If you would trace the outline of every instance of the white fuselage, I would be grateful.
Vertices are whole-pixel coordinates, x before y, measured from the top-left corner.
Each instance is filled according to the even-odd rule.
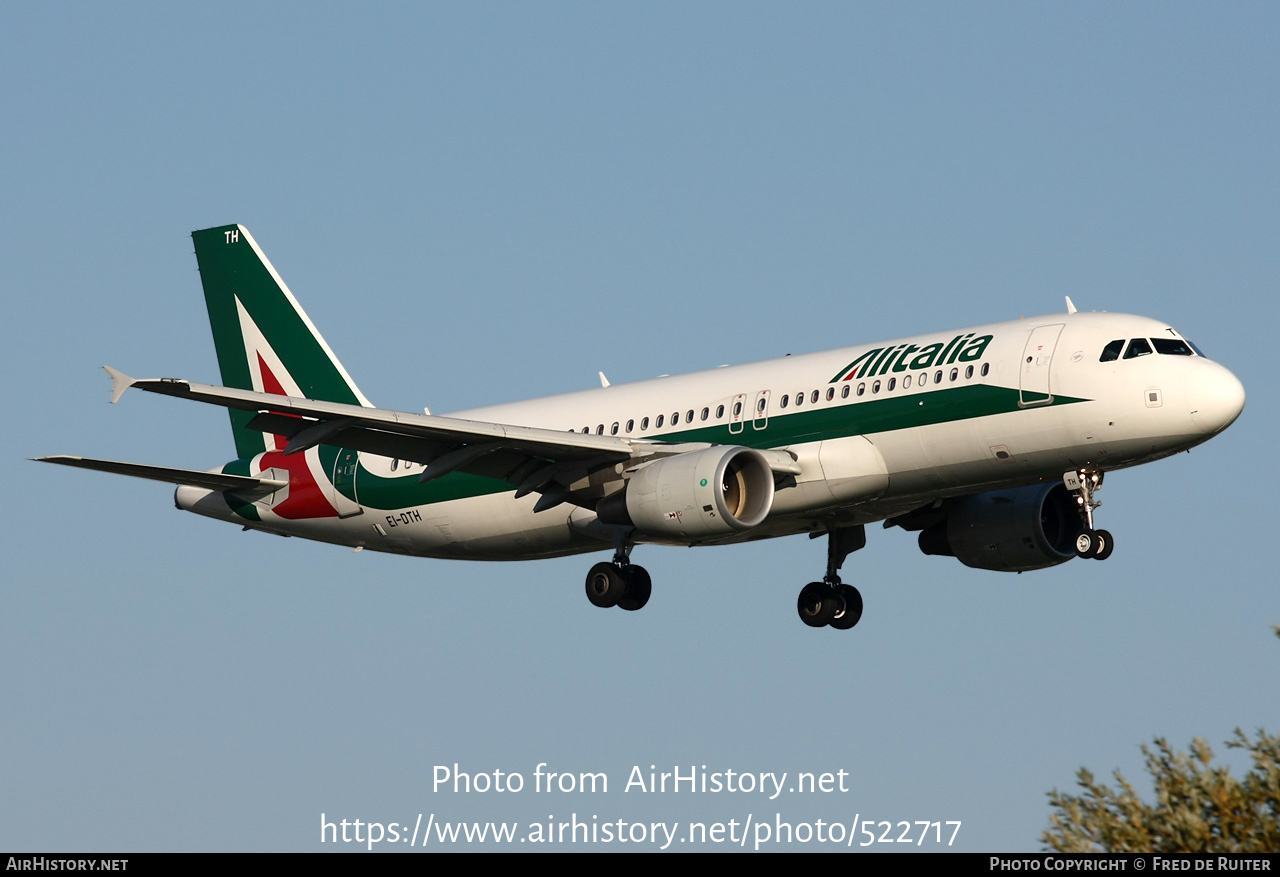
[[[756,528],[698,544],[729,542],[825,529],[834,522],[853,524],[882,520],[940,499],[1061,478],[1064,471],[1086,467],[1106,471],[1150,461],[1190,448],[1226,428],[1243,408],[1244,388],[1227,369],[1201,356],[1158,352],[1099,361],[1108,343],[1136,339],[1182,340],[1170,327],[1148,317],[1078,312],[1032,318],[554,396],[454,413],[455,418],[663,441],[706,441],[788,451],[801,472],[777,489],[769,517]],[[343,516],[295,520],[274,515],[270,497],[258,502],[259,529],[379,550],[425,556],[509,560],[609,549],[609,532],[587,508],[565,504],[534,514],[535,494],[515,499],[512,488],[387,508],[388,482],[419,477],[423,466],[361,452],[351,497],[338,496],[314,448],[312,469],[333,494]],[[176,496],[180,507],[244,524],[215,492],[182,486]],[[361,478],[385,487],[361,494]],[[635,541],[678,541],[635,535]]]

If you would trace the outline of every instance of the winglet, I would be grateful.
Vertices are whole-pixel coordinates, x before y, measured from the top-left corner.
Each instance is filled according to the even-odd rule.
[[[127,389],[134,385],[135,380],[122,372],[109,366],[102,366],[112,380],[111,403],[115,404]]]
[[[1074,304],[1069,296],[1065,296],[1068,314],[1075,314],[1077,310]]]

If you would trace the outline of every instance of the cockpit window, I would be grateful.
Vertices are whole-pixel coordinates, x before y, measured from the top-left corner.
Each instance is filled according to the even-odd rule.
[[[1186,342],[1198,356],[1204,357],[1205,355],[1199,347],[1189,340],[1186,341]]]
[[[1186,342],[1180,339],[1170,338],[1154,338],[1151,339],[1157,353],[1165,355],[1171,355],[1192,356],[1193,352]]]
[[[1124,345],[1125,339],[1119,339],[1108,343],[1102,352],[1099,362],[1108,362],[1117,360]]]
[[[1124,359],[1129,359],[1152,354],[1152,349],[1148,340],[1143,338],[1136,338],[1130,342],[1124,354]]]

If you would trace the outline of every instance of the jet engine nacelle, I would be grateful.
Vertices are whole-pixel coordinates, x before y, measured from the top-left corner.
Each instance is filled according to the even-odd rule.
[[[757,451],[742,447],[714,447],[701,451],[685,453],[655,461],[635,471],[624,490],[602,500],[596,508],[599,519],[606,523],[632,525],[643,533],[654,536],[693,540],[724,535],[752,528],[764,521],[772,506],[774,495],[774,475],[765,457]]]
[[[1083,528],[1074,498],[1061,483],[995,491],[966,497],[957,502],[945,519],[923,530],[919,537],[920,548],[926,554],[953,556],[969,567],[997,571],[1021,571],[1041,569],[1060,564],[1075,557],[1074,540]]]

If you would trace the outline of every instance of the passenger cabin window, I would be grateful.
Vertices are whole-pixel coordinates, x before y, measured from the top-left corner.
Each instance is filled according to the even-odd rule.
[[[849,398],[850,392],[850,385],[846,383],[842,389],[841,393],[841,397],[845,399]]]
[[[1150,344],[1147,339],[1141,338],[1137,338],[1130,341],[1123,357],[1125,359],[1130,359],[1152,354],[1152,349]]]
[[[798,407],[802,405],[804,401],[804,393],[803,392],[795,394],[795,405]]]
[[[833,387],[829,387],[826,392],[826,401],[832,401],[834,398],[835,391]]]
[[[619,422],[614,422],[611,427],[611,435],[617,435],[619,430]]]
[[[817,390],[812,391],[811,400],[812,403],[817,403],[819,399],[819,391]]]
[[[648,429],[649,425],[649,417],[644,417],[641,421],[641,430],[644,431]]]
[[[670,421],[672,426],[679,424],[679,412],[674,412],[672,416]]]
[[[903,379],[903,389],[910,388],[912,382],[912,376],[908,373]]]
[[[984,377],[988,375],[990,368],[989,363],[984,363],[981,368],[980,374]]]
[[[788,407],[789,401],[789,396],[784,394],[780,400],[780,407],[784,409]]]
[[[1165,338],[1155,338],[1151,339],[1157,353],[1165,355],[1173,355],[1190,356],[1194,353],[1189,346],[1183,341],[1179,339]]]
[[[895,378],[890,378],[887,385],[887,391],[892,391],[896,388],[897,379]]]
[[[1124,338],[1112,341],[1105,346],[1099,360],[1101,362],[1108,362],[1117,360],[1124,345]]]
[[[664,415],[658,415],[655,424],[655,428],[662,428],[664,421]]]
[[[723,418],[725,409],[724,405],[719,405],[716,410],[716,418],[719,419]],[[785,408],[785,401],[784,406]]]
[[[703,407],[701,414],[701,420],[706,421],[709,417],[710,413],[709,408]]]
[[[634,428],[634,420],[628,420],[626,424],[625,430],[628,434],[632,432]]]

